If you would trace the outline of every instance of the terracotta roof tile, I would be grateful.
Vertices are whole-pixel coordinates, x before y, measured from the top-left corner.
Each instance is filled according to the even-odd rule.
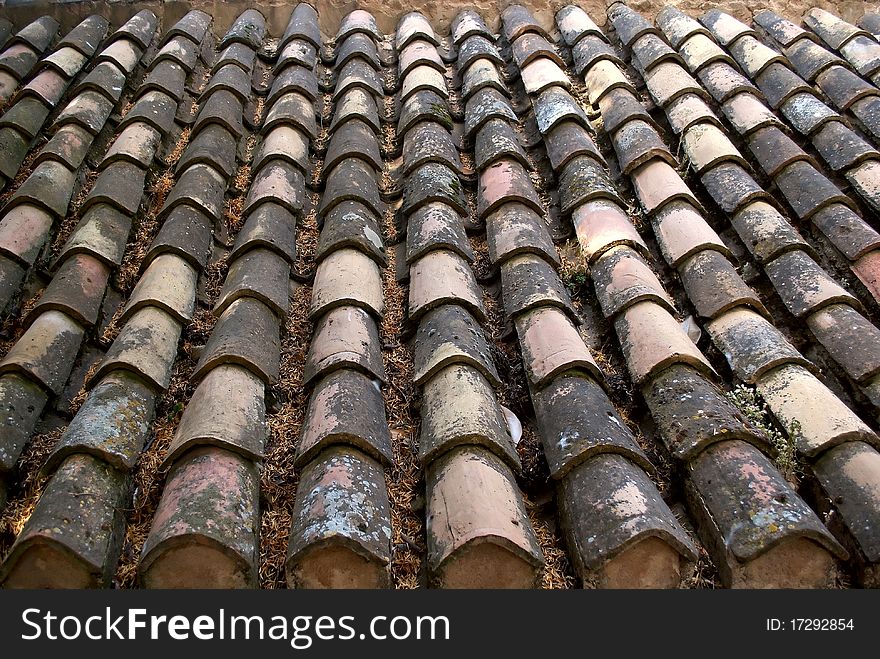
[[[719,251],[704,250],[682,262],[679,268],[682,283],[699,316],[706,318],[715,318],[720,314],[739,306],[748,306],[764,315],[769,315],[757,294],[747,285],[727,257]]]

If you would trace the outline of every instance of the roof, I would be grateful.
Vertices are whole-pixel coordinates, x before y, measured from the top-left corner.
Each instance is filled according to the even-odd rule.
[[[747,23],[714,8],[697,17],[666,7],[651,21],[618,1],[601,17],[567,5],[549,22],[521,4],[508,6],[495,27],[474,10],[462,10],[447,24],[413,11],[388,31],[365,9],[332,20],[299,3],[280,29],[254,8],[242,12],[222,30],[199,8],[169,22],[144,8],[117,25],[97,14],[66,30],[49,16],[22,25],[0,24],[0,305],[3,309],[0,361],[0,550],[0,580],[6,587],[795,587],[876,586],[880,553],[880,344],[879,125],[880,47],[870,13],[859,27],[818,8],[798,20],[761,10]]]

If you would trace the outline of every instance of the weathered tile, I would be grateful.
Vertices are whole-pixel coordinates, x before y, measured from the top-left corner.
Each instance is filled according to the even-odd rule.
[[[51,214],[30,204],[22,204],[13,208],[3,216],[3,220],[0,224],[0,252],[13,259],[17,262],[28,267],[34,264],[50,234],[53,221]]]
[[[792,96],[781,105],[780,110],[792,126],[802,135],[809,136],[821,127],[826,126],[830,123],[837,123],[841,121],[840,116],[813,94],[799,93]]]
[[[404,189],[404,200],[402,211],[406,216],[426,204],[434,202],[440,202],[449,205],[462,214],[466,214],[467,210],[461,184],[455,170],[440,162],[429,161],[415,169],[407,178]],[[441,132],[436,136],[443,137],[445,133]]]
[[[284,125],[288,125],[301,130],[312,139],[317,138],[318,130],[313,105],[308,98],[298,92],[292,92],[280,96],[271,106],[264,120],[263,129],[263,134],[267,135],[278,127]],[[232,132],[240,137],[241,133],[241,107],[233,98],[234,104],[231,109],[237,108],[237,114],[233,115],[237,124],[238,133]],[[212,96],[208,103],[221,96],[225,93],[220,92]],[[353,90],[346,96],[352,96],[356,93],[363,93],[362,90]]]
[[[612,143],[618,158],[619,169],[623,175],[628,175],[636,168],[655,158],[661,159],[676,167],[677,162],[653,126],[636,118],[623,125],[612,137]]]
[[[128,75],[130,75],[138,64],[142,54],[142,50],[139,46],[129,39],[121,39],[114,42],[104,48],[97,56],[96,62],[102,62],[106,61],[114,64]]]
[[[229,259],[235,259],[248,250],[261,247],[274,250],[293,266],[296,257],[295,226],[296,222],[294,215],[279,205],[267,202],[249,213],[244,225],[237,236]],[[167,225],[171,218],[169,218],[163,227]]]
[[[745,24],[739,21],[732,16],[717,9],[711,9],[701,16],[700,22],[707,27],[721,44],[726,47],[732,46],[736,40],[746,35],[757,36],[754,30],[750,28]]]
[[[659,35],[659,30],[651,23],[638,13],[622,3],[609,8],[608,15],[623,45],[629,48],[633,48],[638,40],[647,35]]]
[[[753,16],[753,20],[764,28],[769,35],[784,48],[786,48],[799,39],[804,38],[816,40],[815,35],[792,22],[769,10],[762,10],[755,11]]]
[[[83,253],[92,255],[110,265],[117,265],[121,264],[132,220],[130,216],[107,204],[96,204],[83,213],[82,218],[60,252],[59,259],[64,259],[74,254]]]
[[[340,446],[324,451],[302,471],[293,510],[285,571],[289,587],[308,588],[381,588],[390,586],[391,538],[390,505],[381,465],[356,449]]]
[[[402,173],[405,177],[418,167],[430,162],[440,163],[455,171],[460,171],[462,167],[458,152],[449,134],[445,128],[434,122],[424,122],[417,125],[405,134],[403,141],[403,169]],[[378,142],[374,139],[376,146],[376,162],[377,170],[381,172],[382,166],[381,156],[378,152]],[[361,123],[365,131],[367,125]]]
[[[812,143],[823,159],[835,172],[849,169],[867,160],[873,160],[880,159],[880,153],[841,121],[832,121],[825,124],[812,138]]]
[[[223,214],[223,202],[227,181],[211,166],[204,164],[196,164],[191,166],[179,175],[176,183],[166,198],[165,203],[159,215],[159,219],[164,219],[176,206],[183,205],[192,207],[203,212],[215,221],[219,221]]]
[[[87,254],[77,254],[64,261],[25,320],[28,325],[44,312],[51,309],[63,312],[87,329],[96,323],[110,274],[110,270],[107,264]]]
[[[149,263],[161,254],[172,254],[184,260],[197,271],[204,270],[211,250],[213,222],[207,215],[193,207],[180,205],[173,209],[164,220],[144,259],[144,263]]]
[[[151,69],[164,61],[169,61],[178,64],[188,74],[192,72],[198,62],[199,54],[199,46],[184,36],[178,36],[167,41],[158,51],[147,69]],[[221,62],[230,57],[232,53],[231,48],[242,48],[241,44],[226,49],[220,56]],[[236,54],[241,51],[235,50]]]
[[[351,35],[339,44],[336,53],[336,59],[335,66],[340,69],[348,62],[356,58],[361,58],[369,64],[375,69],[379,69],[380,65],[379,58],[375,42],[372,37],[362,33],[357,33]]]
[[[880,235],[860,217],[848,207],[840,204],[833,204],[816,213],[811,219],[812,223],[827,237],[829,241],[851,261],[855,261],[869,252],[880,248]]]
[[[189,324],[195,309],[195,299],[198,274],[191,264],[174,254],[160,254],[153,259],[140,278],[132,293],[120,319],[120,323],[124,323],[139,310],[148,306],[160,308],[182,325]]]
[[[636,95],[628,88],[615,88],[607,92],[598,102],[605,132],[611,136],[630,120],[638,119],[650,124],[656,126],[652,118]]]
[[[346,201],[357,201],[367,206],[378,217],[382,217],[383,207],[380,199],[376,171],[364,161],[356,158],[345,159],[327,175],[325,189],[317,212],[322,218],[337,205]],[[299,205],[296,211],[301,210],[303,197],[305,192],[302,174],[297,171],[297,186],[290,190],[298,195]],[[437,165],[426,165],[423,169],[443,166]],[[413,181],[418,172],[407,181]],[[279,166],[271,163],[268,168]]]
[[[483,295],[467,262],[456,253],[446,250],[432,250],[410,265],[409,320],[414,323],[427,312],[444,304],[458,304],[466,308],[481,323],[486,317],[483,302]]]
[[[416,40],[421,40],[430,43],[435,46],[441,45],[440,44],[428,19],[423,15],[417,11],[411,11],[400,18],[395,36],[395,45],[398,50],[405,48],[408,44]]]
[[[863,316],[849,305],[841,304],[832,304],[806,317],[807,324],[814,336],[826,349],[835,361],[840,364],[849,376],[858,382],[865,382],[880,373],[880,331]],[[858,341],[852,340],[858,336]]]
[[[19,169],[24,162],[30,146],[30,139],[24,136],[18,131],[8,126],[3,126],[0,130],[0,164],[0,173],[9,180],[14,179]]]
[[[100,93],[87,89],[75,97],[62,111],[56,119],[56,123],[60,125],[68,123],[74,123],[80,125],[94,135],[98,134],[103,128],[113,109],[113,103]]]
[[[359,370],[374,379],[384,382],[386,378],[381,352],[382,345],[379,336],[376,321],[362,308],[350,306],[341,306],[330,310],[319,319],[315,326],[312,339],[305,361],[303,376],[303,385],[313,383],[317,378],[326,376],[330,372],[340,369]]]
[[[567,291],[553,267],[544,259],[532,254],[523,254],[510,258],[501,265],[503,299],[505,314],[509,322],[514,320],[518,315],[542,306],[551,306],[559,308],[566,312],[575,323],[579,324],[580,322]]]
[[[14,81],[19,82],[26,77],[36,64],[39,58],[39,53],[35,51],[32,47],[23,43],[16,43],[11,45],[0,53],[0,69],[10,74]]]
[[[119,28],[111,34],[110,41],[115,42],[120,39],[124,40],[129,39],[137,43],[141,48],[146,49],[152,40],[159,23],[158,19],[152,11],[144,9],[133,16]]]
[[[713,444],[690,463],[687,485],[687,494],[705,545],[710,548],[713,560],[719,568],[721,580],[726,587],[743,588],[811,588],[828,587],[836,571],[834,557],[843,558],[847,555],[813,512],[776,470],[768,458],[747,443],[735,441]]]
[[[304,95],[311,103],[317,102],[318,94],[317,80],[313,71],[297,65],[290,65],[275,77],[266,100],[267,107],[272,107],[276,101],[285,95],[294,92]],[[349,75],[349,82],[345,86],[350,86],[358,81],[350,77],[360,70],[359,66],[374,75],[372,68],[360,61],[352,61],[345,67],[340,75],[341,80],[343,74]],[[338,85],[336,99],[344,88]],[[248,85],[250,85],[250,78],[248,77]],[[239,99],[245,103],[246,99]]]
[[[65,92],[68,82],[64,75],[53,69],[45,68],[40,72],[18,91],[15,97],[16,100],[27,96],[35,97],[39,99],[50,108],[54,108],[57,106]]]
[[[656,488],[643,470],[621,455],[605,454],[584,462],[559,482],[557,493],[560,509],[560,520],[575,570],[586,587],[605,588],[677,588],[680,584],[685,562],[694,560],[696,553],[695,547],[664,502]]]
[[[375,18],[368,11],[358,9],[351,12],[344,17],[341,22],[336,36],[336,40],[339,44],[352,34],[364,33],[380,41],[382,36],[377,26]]]
[[[664,308],[652,302],[643,302],[629,307],[615,321],[615,326],[630,375],[636,384],[643,384],[650,378],[673,364],[686,364],[708,375],[714,375],[714,371],[709,363],[671,314]]]
[[[192,379],[197,382],[216,367],[226,364],[236,364],[248,370],[269,386],[278,380],[280,354],[279,319],[265,304],[251,297],[243,297],[236,300],[221,314],[192,374]]]
[[[63,312],[50,309],[38,316],[0,362],[0,373],[20,373],[26,375],[55,395],[60,394],[70,372],[83,339],[84,328]]]
[[[430,90],[424,90],[415,93],[403,102],[398,123],[398,135],[402,136],[414,125],[422,121],[430,120],[439,123],[448,130],[452,129],[453,121],[448,109],[445,98]],[[469,101],[473,100],[473,96]]]
[[[490,349],[485,336],[473,317],[463,308],[457,305],[451,304],[438,307],[426,313],[419,324],[414,343],[414,383],[418,386],[423,386],[441,370],[453,364],[462,364],[478,370],[494,387],[499,387],[501,383],[493,361]]]
[[[849,441],[864,441],[877,445],[878,439],[870,428],[817,378],[801,366],[785,365],[766,374],[757,382],[757,389],[778,421],[794,439],[799,453],[807,457],[817,457],[833,446]]]
[[[406,250],[406,261],[409,265],[433,249],[443,249],[455,252],[468,262],[472,262],[475,257],[466,234],[462,218],[451,206],[441,202],[430,202],[409,215],[407,223]]]
[[[124,533],[123,496],[125,492],[123,475],[100,459],[87,455],[72,455],[64,462],[44,489],[36,506],[7,556],[0,572],[0,582],[6,588],[110,588]]]
[[[491,165],[501,160],[516,160],[525,167],[529,168],[530,164],[515,132],[508,122],[502,119],[494,118],[487,121],[477,133],[475,141],[475,165],[478,172],[482,172]],[[446,132],[439,124],[430,123],[421,124],[418,128],[431,127],[433,132]],[[438,140],[434,139],[431,143],[437,150]],[[406,153],[403,159],[406,165]],[[409,135],[416,131],[410,131]],[[406,141],[403,148],[406,149]],[[449,147],[443,146],[444,150]],[[459,154],[455,153],[456,159]]]
[[[596,24],[583,9],[575,5],[567,5],[557,11],[555,18],[557,26],[568,46],[572,47],[586,36],[598,36],[604,38],[604,34]]]
[[[695,33],[684,41],[680,47],[680,53],[690,71],[695,74],[711,64],[717,62],[723,62],[733,66],[734,61],[711,37],[701,33]]]
[[[723,162],[734,162],[747,167],[748,165],[738,150],[719,127],[709,124],[701,124],[690,127],[683,135],[681,143],[692,168],[699,174]]]
[[[872,158],[863,162],[846,172],[845,176],[856,193],[866,201],[874,212],[880,211],[880,159],[876,159]]]
[[[716,166],[709,170],[702,173],[701,180],[706,190],[725,213],[730,214],[736,213],[747,205],[758,201],[775,202],[774,198],[756,182],[746,169],[740,164],[732,162],[727,162]]]
[[[210,15],[202,11],[193,9],[188,12],[179,20],[171,26],[165,35],[165,39],[170,39],[176,36],[184,36],[196,44],[200,44],[205,38],[212,19]]]
[[[862,76],[872,78],[872,82],[876,82],[875,78],[877,73],[880,68],[880,47],[873,37],[857,36],[842,47],[840,52],[846,59],[856,70]]]
[[[102,160],[100,167],[105,167],[118,160],[130,162],[144,169],[149,169],[152,163],[161,139],[159,132],[152,127],[144,123],[139,122],[127,125],[118,135]]]
[[[588,132],[579,124],[572,121],[564,121],[553,128],[549,133],[545,135],[544,142],[547,154],[554,171],[559,172],[575,158],[581,156],[591,156],[599,162],[603,160],[601,153]]]
[[[318,265],[313,288],[309,314],[310,319],[316,319],[331,309],[345,305],[362,307],[380,319],[384,311],[381,274],[375,261],[359,250],[346,248],[334,251],[323,259]]]
[[[843,60],[835,54],[810,40],[804,39],[795,43],[790,47],[786,49],[787,56],[793,66],[804,79],[813,82],[820,73],[831,66],[845,64]]]
[[[632,51],[638,63],[641,70],[646,72],[665,62],[674,63],[683,66],[684,62],[681,56],[667,44],[663,38],[654,33],[650,33],[638,38],[632,46]]]
[[[5,308],[9,303],[18,293],[21,285],[25,277],[26,271],[24,267],[12,259],[0,254],[0,304]]]
[[[796,249],[807,251],[811,248],[798,232],[776,208],[763,201],[757,201],[749,204],[730,217],[731,224],[750,253],[761,263],[767,263],[784,252]]]
[[[45,120],[49,116],[50,109],[38,99],[33,97],[26,97],[19,100],[0,116],[0,126],[11,127],[31,140],[39,133]]]
[[[517,202],[508,202],[486,217],[486,227],[489,257],[493,264],[497,264],[519,254],[530,253],[537,255],[553,264],[558,265],[559,259],[548,230],[547,225],[543,218],[529,207]]]
[[[259,524],[259,472],[256,463],[233,452],[210,446],[193,449],[176,461],[169,472],[163,493],[142,551],[138,569],[140,582],[146,588],[242,588],[255,587],[257,582],[257,532]]]
[[[262,14],[256,9],[248,9],[238,16],[232,24],[218,46],[223,48],[232,43],[241,43],[255,50],[259,49],[267,31],[266,21]]]
[[[445,99],[448,95],[446,82],[443,74],[433,67],[424,65],[419,65],[411,70],[403,81],[401,87],[400,96],[401,102],[405,102],[407,98],[420,91],[431,91],[439,95]],[[382,96],[381,84],[377,83],[378,86],[375,91],[378,96]]]
[[[289,284],[289,263],[275,252],[264,249],[252,249],[243,254],[232,263],[214,308],[214,313],[219,316],[234,300],[247,296],[260,300],[270,308],[281,318],[286,317],[288,306]]]
[[[682,461],[689,462],[695,458],[705,449],[715,443],[735,439],[750,443],[765,452],[771,450],[769,441],[763,432],[752,425],[740,410],[713,384],[702,375],[685,365],[673,365],[664,370],[642,387],[642,392],[663,443],[673,456]]]
[[[17,206],[24,204],[44,209],[56,218],[62,218],[66,216],[68,206],[75,180],[75,173],[67,168],[62,164],[54,161],[45,161],[36,167],[27,178],[9,198],[2,211],[4,215]]]
[[[855,103],[864,98],[878,95],[878,90],[849,69],[843,66],[834,66],[825,70],[818,76],[816,81],[821,90],[826,94],[835,106],[842,110],[848,109]]]
[[[423,384],[422,420],[419,444],[419,458],[422,465],[427,466],[453,449],[464,446],[480,447],[495,455],[516,473],[520,471],[519,457],[509,434],[505,420],[490,384],[479,370],[463,363],[452,363],[434,374]]]
[[[164,93],[153,90],[140,97],[126,114],[118,126],[118,130],[137,122],[144,122],[155,128],[163,135],[167,135],[173,126],[177,107],[173,99]],[[200,115],[204,124],[205,118],[213,115],[208,106],[214,103],[219,103],[221,94],[217,94],[201,108]],[[194,135],[200,125],[198,119],[193,128]],[[240,110],[239,113],[239,136],[242,130],[240,126]]]
[[[543,558],[532,525],[528,519],[522,497],[508,469],[492,454],[478,447],[461,447],[448,453],[432,463],[427,471],[427,512],[428,568],[438,586],[449,588],[526,588],[534,586]],[[492,564],[495,569],[487,570],[478,567]]]
[[[783,334],[762,316],[748,309],[742,308],[735,308],[716,317],[705,325],[715,345],[724,355],[737,378],[749,384],[753,384],[765,374],[773,369],[786,364],[796,364],[808,369],[814,369],[813,365],[790,344]]]
[[[652,214],[660,210],[667,204],[675,200],[687,201],[697,209],[702,209],[701,205],[674,168],[664,161],[656,159],[635,169],[631,175],[633,186],[641,204],[647,214]]]
[[[500,67],[504,67],[504,61],[501,57],[495,45],[491,39],[480,35],[473,35],[464,40],[459,47],[458,54],[457,65],[460,71],[464,71],[480,59],[484,59],[489,61]]]
[[[496,64],[490,60],[483,58],[476,61],[462,73],[462,83],[460,92],[462,100],[466,102],[479,90],[487,88],[492,88],[505,95],[510,95]]]
[[[565,66],[564,60],[560,57],[551,43],[543,35],[532,33],[528,33],[521,36],[512,43],[511,48],[511,52],[516,65],[521,69],[539,58],[546,58],[551,60],[561,67]]]
[[[77,74],[88,60],[87,56],[81,53],[76,49],[72,47],[59,46],[52,54],[41,60],[40,69],[50,67],[54,69],[68,80]]]
[[[24,448],[30,439],[36,425],[48,400],[48,393],[41,387],[27,377],[8,372],[0,378],[0,408],[5,414],[2,424],[3,438],[0,442],[0,473],[7,474],[14,470]]]
[[[268,431],[265,418],[264,387],[263,382],[249,371],[234,365],[220,365],[210,371],[199,384],[183,412],[163,464],[169,467],[187,451],[198,446],[216,446],[238,454],[245,458],[256,460],[262,459]]]
[[[877,484],[880,477],[880,454],[873,448],[861,442],[848,442],[825,452],[813,466],[813,471],[829,499],[834,502],[834,506],[839,515],[839,520],[832,521],[832,528],[844,524],[856,543],[858,556],[852,556],[857,567],[861,585],[865,587],[877,587],[877,563],[880,558],[880,541],[877,537]]]
[[[775,50],[766,45],[754,37],[746,35],[738,39],[730,48],[730,52],[743,69],[747,76],[753,79],[761,73],[769,66],[774,63],[779,63],[786,65],[787,61],[785,57]]]
[[[121,211],[133,216],[137,213],[143,194],[146,175],[146,171],[139,165],[126,161],[119,160],[111,164],[100,173],[93,186],[80,207],[80,212],[84,212],[94,204],[106,204],[114,207]]]
[[[454,42],[457,46],[473,35],[481,35],[494,40],[494,36],[485,23],[479,13],[470,9],[464,9],[456,14],[451,23],[451,34]]]
[[[860,309],[858,300],[838,284],[808,255],[800,251],[794,251],[783,254],[765,265],[765,271],[788,309],[797,317],[803,317],[813,313],[826,306],[838,303],[847,304]]]
[[[556,377],[573,371],[587,373],[598,382],[604,382],[604,376],[581,337],[564,312],[557,308],[547,307],[539,307],[518,317],[515,323],[522,353],[524,367],[530,384],[536,392],[550,384]]]
[[[317,261],[336,250],[351,247],[363,252],[375,260],[382,267],[386,261],[385,249],[377,219],[367,207],[357,201],[346,201],[336,206],[325,216],[315,255]]]
[[[525,168],[516,161],[506,160],[491,165],[481,173],[477,204],[477,211],[479,218],[484,220],[491,213],[496,210],[503,204],[513,201],[525,204],[540,214],[544,214],[541,201]]]
[[[494,118],[515,122],[517,118],[507,98],[494,88],[483,88],[472,95],[465,104],[465,134],[471,136],[487,122]]]
[[[100,459],[122,473],[127,473],[133,470],[149,436],[155,413],[156,396],[152,389],[137,377],[124,371],[117,371],[107,375],[94,387],[50,454],[41,472],[46,476],[57,469],[69,455],[88,454]]]
[[[604,37],[587,35],[572,48],[572,55],[574,63],[574,69],[578,76],[582,77],[598,62],[605,60],[622,67],[624,63],[619,57],[613,47],[609,45]]]
[[[357,119],[369,125],[375,133],[379,133],[380,127],[376,102],[374,98],[365,90],[358,88],[353,88],[345,92],[336,104],[334,115],[330,127],[330,132],[333,133],[347,121]],[[309,105],[305,103],[303,111],[307,111]]]
[[[601,199],[588,202],[576,208],[572,214],[572,220],[581,250],[588,262],[592,262],[605,251],[617,245],[627,245],[644,254],[648,253],[647,247],[639,235],[630,219],[621,206],[616,203]]]
[[[756,78],[756,82],[772,107],[777,110],[782,104],[793,96],[800,93],[812,93],[811,89],[802,78],[786,67],[780,64],[772,64]]]
[[[682,284],[699,316],[706,318],[715,318],[720,314],[739,306],[748,306],[765,316],[769,315],[756,293],[746,284],[726,256],[716,250],[704,250],[682,262],[679,269]]]
[[[722,61],[709,64],[697,74],[701,83],[717,103],[722,103],[740,93],[751,93],[760,99],[765,94],[770,94],[759,81],[761,92],[740,73],[727,63]],[[762,78],[778,67],[789,71],[780,65],[771,65],[762,75]]]
[[[92,135],[78,125],[72,124],[67,124],[58,129],[33,161],[33,167],[46,160],[56,160],[62,163],[69,169],[75,171],[79,168],[92,144]]]
[[[107,374],[117,369],[131,372],[145,380],[159,392],[164,391],[169,385],[174,362],[177,354],[177,348],[182,329],[181,324],[166,312],[154,306],[145,306],[132,315],[120,331],[104,358],[99,369],[93,374],[86,383],[88,387],[94,387]]]
[[[278,159],[273,159],[268,162],[255,174],[241,213],[246,215],[261,204],[268,202],[280,205],[296,215],[301,214],[303,210],[305,191],[305,183],[303,173],[288,162]]]
[[[504,34],[508,41],[512,43],[522,35],[528,33],[535,33],[547,37],[547,32],[536,22],[529,9],[521,5],[510,5],[501,12],[501,26]]]
[[[657,242],[667,263],[674,268],[678,268],[685,259],[705,250],[715,250],[727,256],[731,253],[720,238],[695,208],[686,202],[672,202],[656,213],[652,221]]]
[[[675,314],[675,306],[655,274],[637,252],[625,247],[619,247],[606,252],[593,264],[591,272],[595,286],[597,299],[606,318],[612,318],[633,304],[645,301],[651,301],[665,308],[671,313]]]
[[[770,127],[781,127],[782,123],[764,103],[750,93],[740,93],[730,98],[721,105],[721,110],[738,134],[745,137],[761,128]]]
[[[666,62],[659,65],[643,76],[649,92],[658,106],[665,108],[672,102],[684,94],[694,94],[709,102],[710,98],[696,80],[679,64]]]
[[[151,90],[158,90],[168,95],[178,102],[182,99],[187,73],[185,69],[178,63],[170,60],[166,60],[159,63],[149,72],[138,90],[139,95]],[[226,79],[225,72],[229,67],[225,67],[218,74],[212,77],[202,97],[204,99]],[[232,67],[239,71],[238,67]]]
[[[533,102],[533,107],[538,128],[542,135],[549,133],[555,126],[564,121],[574,121],[580,123],[586,130],[591,130],[591,126],[585,113],[573,96],[564,89],[557,87],[552,87],[539,94]]]
[[[317,62],[317,49],[315,45],[304,39],[296,39],[292,40],[281,49],[274,68],[276,74],[280,72],[289,65],[295,65],[302,66],[308,69],[315,69]],[[230,46],[231,49],[237,46]]]
[[[606,94],[615,89],[624,89],[637,96],[637,92],[629,80],[622,72],[620,67],[615,62],[603,59],[592,64],[586,72],[584,79],[590,103],[595,106]]]
[[[198,134],[190,141],[177,163],[175,168],[175,172],[182,172],[195,164],[203,163],[211,166],[228,179],[236,172],[236,160],[237,140],[229,131],[219,124],[209,124],[200,130]],[[258,167],[254,166],[252,171],[260,171]]]
[[[574,211],[583,204],[602,199],[620,203],[617,191],[604,168],[593,157],[581,156],[573,159],[563,170],[558,180],[558,185],[560,200],[560,211],[564,214]]]
[[[307,3],[301,2],[294,7],[285,31],[280,40],[281,47],[287,44],[292,40],[298,38],[304,39],[309,42],[317,48],[322,47],[322,39],[319,27],[317,10]]]

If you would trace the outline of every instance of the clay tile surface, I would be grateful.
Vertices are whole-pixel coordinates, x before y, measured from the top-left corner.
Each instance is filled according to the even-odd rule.
[[[297,2],[288,7],[188,11],[187,3],[150,10],[131,4],[0,23],[0,313],[0,528],[0,587],[56,588],[747,587],[876,587],[880,582],[880,439],[873,428],[880,402],[880,334],[872,311],[880,297],[880,151],[880,52],[867,14],[856,28],[851,11],[756,11],[749,25],[723,12],[663,7],[656,14],[611,2],[609,9],[506,4],[494,9],[435,7],[349,10]],[[783,435],[797,456],[797,475],[777,450]],[[148,498],[135,485],[143,479],[155,484]]]

